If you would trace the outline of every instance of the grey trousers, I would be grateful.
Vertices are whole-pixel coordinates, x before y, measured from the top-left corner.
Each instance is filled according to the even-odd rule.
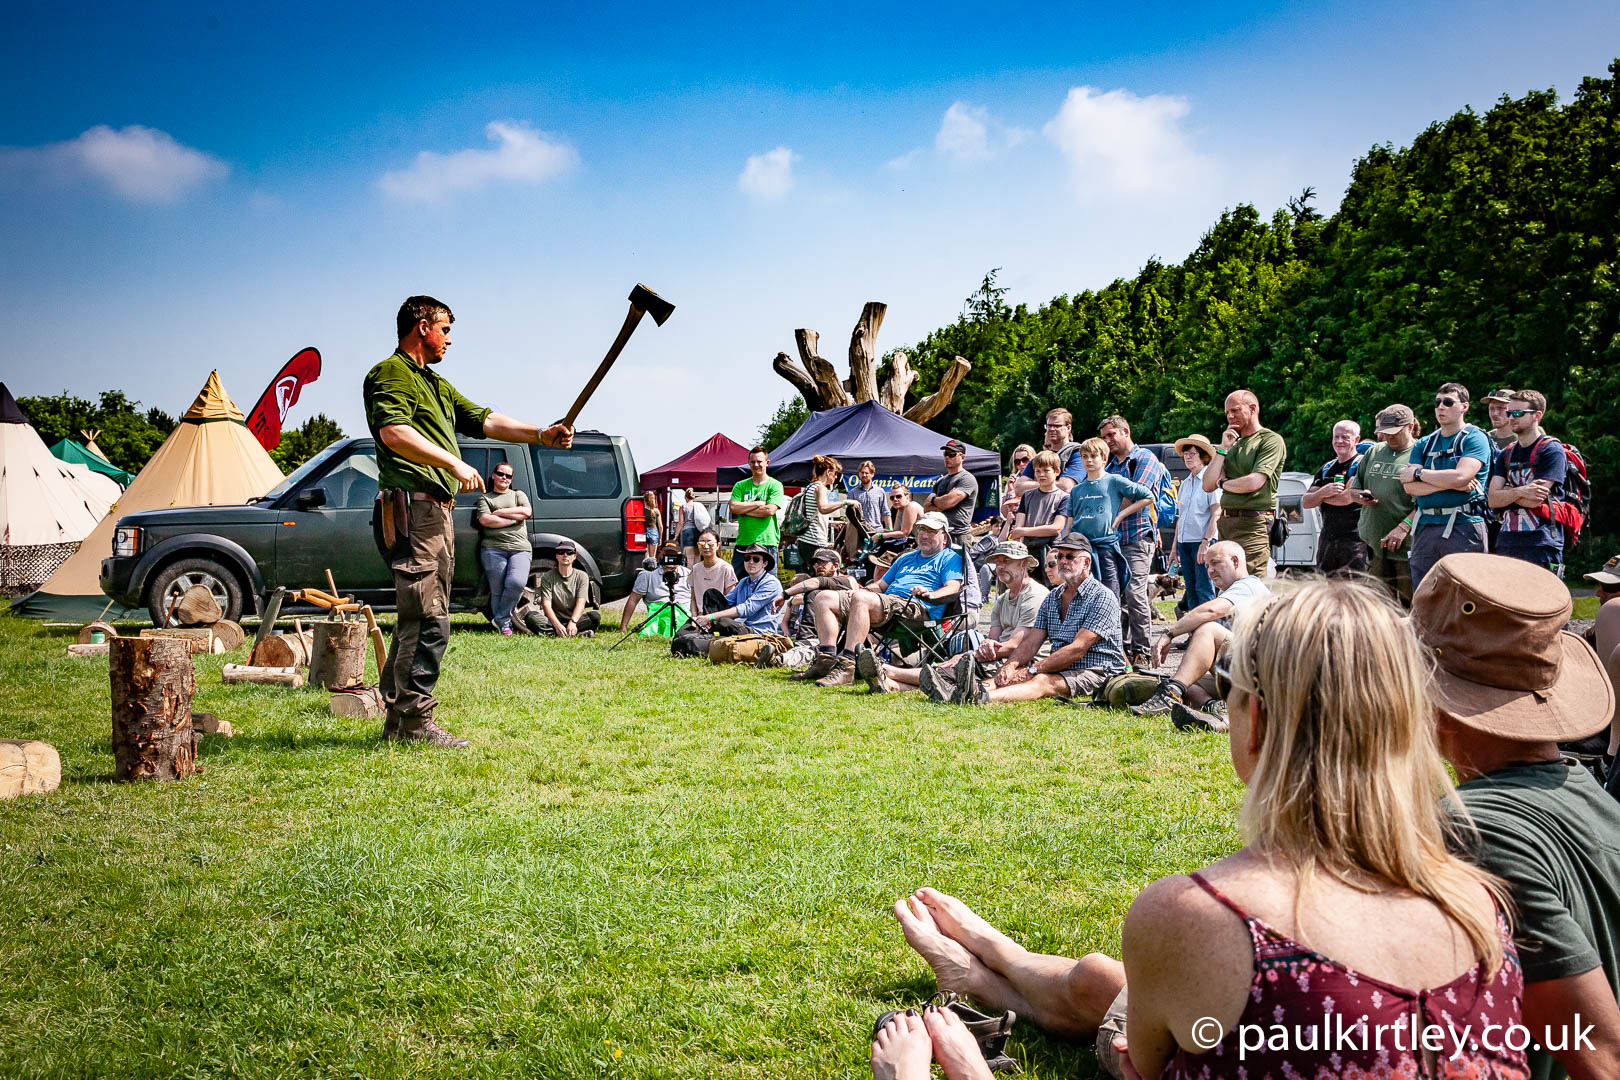
[[[1152,645],[1151,616],[1152,612],[1150,599],[1152,558],[1156,547],[1153,538],[1137,541],[1121,541],[1120,548],[1129,568],[1130,576],[1122,606],[1122,619],[1127,655],[1133,656],[1149,652]]]

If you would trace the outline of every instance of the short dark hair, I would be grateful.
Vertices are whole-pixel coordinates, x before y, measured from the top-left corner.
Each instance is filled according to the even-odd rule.
[[[1510,400],[1522,401],[1529,405],[1533,411],[1545,413],[1547,403],[1544,395],[1537,391],[1529,389],[1520,389],[1513,392]]]
[[[751,457],[756,454],[765,454],[768,458],[768,450],[762,446],[756,445],[748,450],[748,456]]]
[[[716,529],[711,527],[707,527],[700,530],[697,534],[696,540],[701,540],[704,535],[714,536],[717,545],[720,541],[720,536]]]
[[[1466,404],[1471,402],[1470,396],[1466,387],[1459,383],[1453,382],[1448,382],[1443,384],[1438,388],[1437,393],[1454,393],[1462,403]]]
[[[402,304],[396,317],[398,340],[404,340],[420,320],[435,318],[441,311],[452,324],[455,316],[447,305],[433,297],[425,295],[416,295],[407,298]]]
[[[1127,434],[1129,434],[1131,430],[1129,422],[1121,415],[1116,414],[1105,418],[1100,423],[1098,429],[1099,433],[1110,427],[1117,427]]]

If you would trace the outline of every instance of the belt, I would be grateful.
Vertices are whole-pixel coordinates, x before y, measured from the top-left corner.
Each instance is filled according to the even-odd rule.
[[[1236,509],[1229,509],[1222,507],[1221,512],[1222,516],[1246,518],[1268,518],[1272,516],[1272,512],[1268,510]]]
[[[442,499],[432,494],[418,491],[410,491],[409,496],[410,500],[414,501],[435,503],[447,509],[453,509],[455,505],[454,499]]]

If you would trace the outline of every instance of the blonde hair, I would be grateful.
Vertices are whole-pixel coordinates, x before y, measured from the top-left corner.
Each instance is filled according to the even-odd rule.
[[[1505,912],[1509,908],[1506,891],[1498,880],[1453,854],[1451,845],[1467,835],[1451,808],[1461,806],[1436,744],[1424,660],[1414,638],[1384,595],[1360,583],[1316,580],[1246,609],[1237,619],[1229,661],[1233,682],[1242,693],[1257,696],[1265,718],[1264,734],[1240,819],[1248,842],[1264,856],[1279,857],[1297,870],[1301,897],[1318,870],[1355,888],[1357,875],[1369,874],[1430,900],[1465,932],[1474,952],[1493,976],[1504,960],[1495,917],[1480,910],[1476,889],[1485,886]]]
[[[1097,437],[1091,437],[1082,442],[1076,452],[1083,456],[1094,455],[1106,459],[1110,453],[1109,447],[1105,441]]]
[[[812,476],[818,476],[830,469],[835,475],[842,474],[842,466],[835,458],[819,455],[815,455],[812,461]]]
[[[1062,467],[1061,460],[1057,454],[1049,450],[1042,450],[1034,455],[1031,461],[1032,470],[1036,468],[1050,468],[1054,473],[1061,472]]]

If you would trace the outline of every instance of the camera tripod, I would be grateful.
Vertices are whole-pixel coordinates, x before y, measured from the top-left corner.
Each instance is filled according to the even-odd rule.
[[[663,578],[669,596],[665,599],[647,601],[647,614],[643,621],[635,626],[626,628],[620,637],[607,651],[613,651],[631,636],[639,632],[661,614],[667,613],[670,618],[672,639],[693,617],[689,611],[684,611],[675,598],[675,587],[679,576],[677,572],[680,564],[664,567]]]

